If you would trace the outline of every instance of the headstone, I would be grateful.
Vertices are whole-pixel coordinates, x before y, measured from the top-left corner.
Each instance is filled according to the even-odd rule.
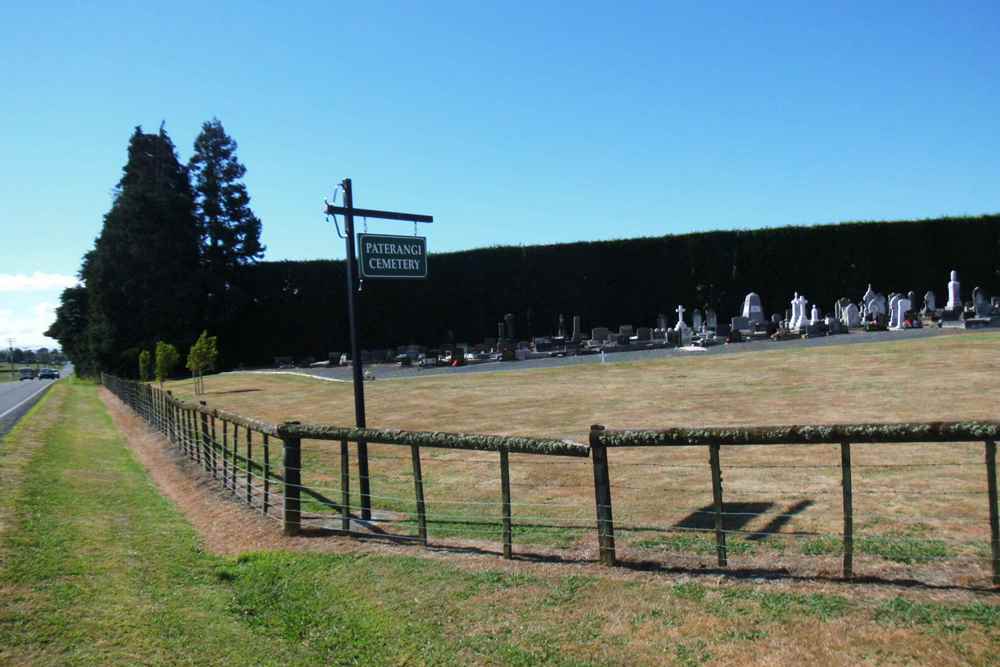
[[[507,313],[504,317],[505,331],[507,339],[514,340],[515,338],[515,316],[511,313]]]
[[[914,307],[917,302],[916,295],[914,291],[910,290],[907,294],[906,297],[910,302]]]
[[[869,313],[871,304],[875,299],[878,293],[874,291],[870,282],[865,293],[862,297],[861,304],[861,309],[863,313]]]
[[[810,324],[814,325],[820,322],[820,314],[817,306],[813,305],[811,312],[810,320]]]
[[[962,309],[960,290],[960,285],[957,271],[953,270],[950,273],[950,280],[947,285],[947,290],[948,298],[946,306],[946,310],[954,311]]]
[[[894,327],[890,323],[890,327],[898,329],[903,329],[906,319],[906,315],[911,309],[911,301],[907,298],[900,296],[896,300],[894,312],[895,316],[894,319],[895,323]]]
[[[579,315],[573,315],[573,340],[578,341],[582,339],[582,335],[581,318]]]
[[[899,326],[898,311],[897,306],[900,299],[900,295],[894,293],[890,296],[889,303],[889,328],[896,328]]]
[[[870,306],[870,312],[877,316],[883,316],[887,314],[887,301],[885,296],[879,293],[876,293],[875,297]]]
[[[746,295],[744,301],[741,316],[748,319],[753,323],[761,323],[765,322],[765,318],[760,297],[757,293],[751,292]]]
[[[553,340],[548,337],[535,337],[532,342],[535,350],[541,352],[551,351],[554,347]]]
[[[632,325],[620,325],[619,332],[618,332],[620,336],[631,337],[633,334],[633,329]]]
[[[850,303],[842,310],[842,316],[841,321],[847,328],[860,326],[861,322],[860,314],[857,305]]]
[[[664,331],[669,328],[668,319],[665,314],[658,314],[657,319],[657,323],[656,328]]]
[[[993,308],[992,304],[984,289],[980,287],[976,287],[973,291],[973,302],[975,313],[977,318],[987,318],[991,316]]]
[[[800,331],[806,328],[808,323],[807,310],[808,301],[803,295],[799,295],[796,300],[798,305],[796,312],[797,317],[793,319],[791,327],[792,330]]]
[[[929,290],[925,293],[924,298],[924,306],[923,310],[924,314],[933,314],[936,310],[936,298],[934,292]]]
[[[591,340],[598,342],[603,342],[607,340],[610,334],[610,330],[605,327],[597,327],[592,330],[591,336]]]
[[[561,338],[565,338],[565,323],[563,314],[559,313],[558,319],[557,336]]]
[[[717,313],[712,309],[710,308],[705,311],[705,325],[707,329],[711,330],[715,330],[718,324],[717,319]]]
[[[835,300],[834,309],[834,318],[838,320],[842,320],[842,309],[841,300]]]
[[[771,323],[775,325],[780,325],[782,322],[782,316],[779,314],[773,314],[771,318]]]
[[[694,331],[699,332],[703,329],[703,319],[702,312],[696,308],[692,313],[692,327]]]
[[[789,328],[793,329],[797,328],[799,319],[799,309],[800,305],[799,300],[799,296],[797,292],[795,292],[792,301],[790,302],[791,308],[791,313],[789,319]]]
[[[741,316],[731,318],[730,330],[735,331],[747,331],[751,330],[753,325],[749,319]],[[718,333],[718,327],[717,330],[717,335],[722,335]]]
[[[638,341],[648,341],[652,339],[651,329],[648,327],[638,327],[636,330],[636,337]]]
[[[683,315],[686,309],[681,305],[679,305],[676,310],[678,318],[678,321],[674,328],[675,331],[682,331],[687,328],[687,326],[683,319]]]

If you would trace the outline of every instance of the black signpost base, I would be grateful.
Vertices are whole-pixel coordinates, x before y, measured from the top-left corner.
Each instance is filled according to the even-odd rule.
[[[433,223],[433,216],[364,209],[354,209],[353,202],[352,182],[350,178],[345,178],[342,183],[344,194],[344,206],[340,207],[327,203],[325,211],[327,215],[343,215],[345,220],[347,299],[355,405],[356,425],[360,428],[366,428],[362,359],[361,360],[358,320],[359,316],[357,299],[358,267],[355,251],[354,217],[358,215],[367,218],[403,221],[418,223]],[[363,439],[358,439],[357,444],[360,494],[361,498],[361,520],[371,520],[371,499],[367,444]],[[389,275],[377,276],[382,278],[404,277],[411,278],[426,277],[426,257],[424,244],[423,276],[415,275]]]

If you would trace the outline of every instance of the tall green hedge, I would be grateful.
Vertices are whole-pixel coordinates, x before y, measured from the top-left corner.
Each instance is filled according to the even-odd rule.
[[[359,298],[363,347],[371,349],[413,343],[435,346],[447,342],[477,342],[496,335],[498,321],[508,312],[516,315],[518,339],[554,333],[560,312],[570,327],[573,315],[581,315],[585,332],[598,325],[616,328],[621,324],[654,326],[658,312],[672,316],[678,303],[688,308],[714,306],[723,322],[737,313],[747,291],[760,293],[766,313],[784,312],[796,290],[825,311],[832,311],[834,299],[845,296],[857,301],[870,283],[881,293],[934,290],[942,306],[949,270],[958,269],[967,301],[974,286],[983,285],[990,294],[1000,294],[1000,214],[975,217],[727,231],[541,246],[495,247],[430,255],[428,280],[366,281]],[[229,302],[233,311],[224,360],[225,365],[270,363],[274,356],[316,356],[348,349],[343,261],[265,262],[245,268]],[[434,245],[433,229],[427,243]]]

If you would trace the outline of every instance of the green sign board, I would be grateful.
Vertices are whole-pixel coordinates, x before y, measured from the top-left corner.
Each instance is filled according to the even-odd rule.
[[[422,279],[427,277],[426,237],[365,234],[358,234],[360,275],[364,278]]]

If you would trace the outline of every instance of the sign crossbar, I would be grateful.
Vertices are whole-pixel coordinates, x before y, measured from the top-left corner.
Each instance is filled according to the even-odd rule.
[[[368,218],[402,221],[420,223],[433,223],[433,216],[429,215],[415,214],[387,211],[357,208],[345,206],[336,206],[331,204],[327,204],[326,211],[326,215],[351,215],[359,217]]]

